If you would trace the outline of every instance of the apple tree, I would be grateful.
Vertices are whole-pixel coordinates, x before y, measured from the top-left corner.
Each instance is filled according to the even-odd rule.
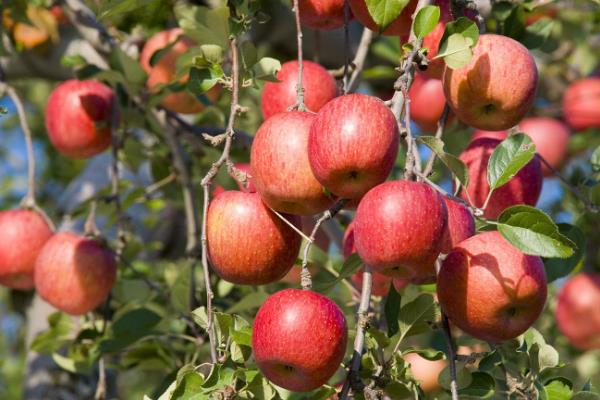
[[[600,399],[600,6],[597,0],[553,1],[419,0],[215,0],[211,1],[107,0],[17,0],[1,3],[0,49],[0,397],[4,399],[371,399],[437,398]]]

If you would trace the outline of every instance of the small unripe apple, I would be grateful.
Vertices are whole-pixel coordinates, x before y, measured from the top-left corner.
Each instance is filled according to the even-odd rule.
[[[344,0],[299,0],[298,4],[300,12],[300,17],[302,25],[312,29],[326,30],[330,30],[342,27],[344,24]],[[348,18],[350,21],[352,18],[352,14],[350,10]]]
[[[589,77],[577,81],[571,84],[564,93],[562,103],[564,117],[569,125],[574,129],[578,131],[584,130],[590,128],[600,128],[600,113],[597,112],[600,108],[600,77]]]
[[[539,257],[524,254],[514,247],[496,231],[479,233],[458,244],[447,256],[443,262],[437,280],[437,292],[440,305],[451,321],[461,329],[476,338],[497,343],[517,337],[528,329],[537,319],[543,310],[547,295],[547,286],[544,265]]]
[[[269,118],[260,126],[253,140],[251,151],[251,167],[254,185],[264,202],[277,211],[290,214],[301,215],[312,215],[327,210],[333,203],[333,199],[325,193],[323,187],[313,174],[309,161],[308,148],[309,134],[315,115],[307,112],[291,111],[277,114]]]
[[[338,369],[345,353],[347,340],[347,326],[343,312],[331,299],[310,290],[286,289],[273,294],[265,301],[257,312],[253,327],[252,338],[253,354],[261,373],[274,384],[292,391],[303,392],[314,390],[327,382]]]
[[[536,66],[533,58],[527,49],[517,41],[508,37],[494,34],[485,34],[480,36],[478,41],[473,51],[473,56],[468,65],[457,69],[445,68],[443,82],[446,98],[452,110],[459,119],[476,128],[488,130],[501,130],[508,129],[516,125],[522,119],[532,106],[537,86],[538,75]]]
[[[33,278],[35,262],[39,253],[46,242],[52,235],[52,231],[44,217],[35,211],[23,210],[8,210],[0,212],[0,284],[13,289],[28,290],[33,288],[34,284]]]
[[[484,213],[484,217],[492,219],[497,218],[504,209],[517,204],[524,204],[535,206],[541,192],[543,177],[539,159],[535,157],[525,166],[507,183],[494,191]],[[467,189],[468,197],[463,189],[459,196],[468,202],[470,197],[474,206],[481,208],[484,204],[490,190],[487,180],[487,168],[488,162],[496,146],[501,143],[498,139],[481,138],[472,142],[459,157],[467,165],[469,176],[469,184]]]
[[[113,90],[104,84],[94,81],[67,80],[58,85],[52,92],[49,97],[45,113],[45,122],[50,141],[53,145],[62,155],[72,158],[88,158],[100,153],[110,146],[111,140],[112,123],[115,116],[116,99]]]
[[[459,202],[444,196],[443,198],[448,212],[448,219],[447,228],[445,232],[442,247],[442,253],[448,253],[459,243],[475,234],[475,222],[473,216],[467,206]]]
[[[434,264],[441,250],[448,218],[448,213],[441,195],[429,186],[423,183],[402,180],[383,183],[370,190],[363,198],[358,207],[354,222],[355,245],[358,253],[363,261],[377,271],[393,277],[426,281],[435,280]]]
[[[412,15],[417,5],[417,0],[410,0],[400,14],[382,33],[383,35],[394,36],[401,36],[406,35],[410,32],[412,21]],[[371,16],[367,7],[366,0],[348,0],[353,14],[357,20],[367,28],[377,33],[380,30]]]
[[[582,350],[595,349],[600,349],[600,308],[597,307],[600,303],[600,273],[581,273],[569,279],[561,289],[557,298],[556,318],[560,331],[567,337],[572,345],[577,348]]]
[[[280,82],[266,82],[261,96],[261,108],[264,120],[278,113],[284,112],[296,104],[296,97],[298,77],[298,65],[297,61],[290,61],[283,64],[280,71],[275,75]],[[325,68],[318,64],[310,61],[303,61],[303,74],[304,102],[307,109],[313,112],[318,112],[325,104],[338,95],[338,88],[334,78],[329,73]]]
[[[410,101],[410,115],[412,120],[425,132],[436,132],[438,121],[442,115],[446,104],[446,100],[443,89],[442,82],[437,79],[431,79],[417,74],[409,91]]]
[[[360,197],[373,187],[384,181],[392,170],[398,150],[399,135],[397,122],[393,114],[379,98],[361,94],[350,94],[335,98],[324,106],[319,112],[311,127],[308,144],[308,155],[311,168],[318,181],[332,193],[342,198],[353,199]]]
[[[404,360],[410,363],[410,369],[414,378],[420,382],[421,389],[426,393],[430,393],[439,390],[441,387],[438,381],[439,375],[446,366],[448,361],[444,360],[437,360],[431,361],[426,359],[415,353],[410,353],[403,356]]]
[[[60,310],[72,315],[81,315],[93,310],[106,300],[112,289],[116,277],[117,269],[116,261],[112,251],[96,240],[68,232],[59,232],[52,236],[43,247],[36,261],[34,273],[35,286],[38,294],[51,305]]]
[[[223,279],[236,284],[257,285],[272,283],[279,280],[292,268],[299,252],[301,241],[300,236],[265,205],[257,193],[246,193],[238,191],[225,191],[214,198],[209,207],[207,221],[208,252],[213,270]],[[299,217],[287,216],[289,222],[300,228]]]

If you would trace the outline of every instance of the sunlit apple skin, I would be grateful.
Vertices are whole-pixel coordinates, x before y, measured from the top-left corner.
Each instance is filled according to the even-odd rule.
[[[342,27],[344,24],[344,0],[299,0],[300,17],[302,25],[312,29],[325,30],[330,30]],[[352,15],[350,11],[349,20],[352,19]]]
[[[43,247],[36,261],[34,273],[35,286],[38,294],[47,302],[58,309],[72,315],[81,315],[93,310],[106,300],[114,284],[116,278],[117,266],[114,255],[111,250],[95,240],[68,232],[59,232],[52,236]]]
[[[175,76],[177,59],[181,56],[191,47],[195,45],[193,41],[185,36],[181,37],[173,47],[159,58],[154,66],[150,65],[150,61],[152,57],[157,51],[166,47],[177,40],[184,33],[180,27],[158,32],[147,41],[140,55],[140,63],[143,69],[147,72],[148,76],[146,85],[150,89],[154,89],[157,85],[171,82]],[[183,91],[167,94],[162,100],[161,105],[168,110],[178,113],[187,114],[192,114],[200,112],[205,106],[189,92]],[[219,94],[220,90],[217,85],[206,93],[207,100],[215,101]],[[187,81],[188,77],[186,76],[181,79],[181,83]]]
[[[558,120],[551,118],[543,117],[525,118],[519,125],[519,130],[527,134],[532,140],[536,147],[537,153],[545,159],[550,165],[556,169],[560,168],[568,153],[568,145],[570,137],[570,130],[565,124]],[[553,176],[552,172],[546,165],[542,163],[542,171],[545,176]]]
[[[435,132],[437,128],[437,124],[443,112],[446,103],[442,83],[439,79],[431,79],[417,74],[409,91],[410,103],[410,115],[412,120],[417,123],[420,129],[426,132]]]
[[[395,20],[381,33],[388,36],[401,36],[406,35],[410,32],[412,21],[412,15],[415,10],[417,3],[415,0],[410,0],[410,1]],[[377,33],[380,31],[372,17],[370,15],[365,0],[349,0],[350,7],[355,18],[362,24],[369,29]]]
[[[411,372],[415,379],[419,381],[421,389],[426,393],[430,393],[440,389],[441,387],[438,381],[438,377],[441,372],[447,365],[447,360],[439,360],[431,361],[426,359],[415,353],[409,353],[402,358],[410,364]]]
[[[532,106],[536,90],[538,77],[537,69],[533,57],[523,45],[511,38],[504,36],[492,34],[485,34],[480,36],[479,40],[473,51],[473,56],[470,62],[465,66],[457,69],[445,68],[443,78],[444,93],[452,110],[459,119],[475,128],[487,130],[503,130],[508,129],[518,124]]]
[[[383,183],[369,191],[362,199],[357,209],[354,224],[355,246],[362,260],[376,271],[393,277],[414,280],[429,281],[435,278],[434,264],[440,252],[448,218],[447,210],[441,195],[426,184],[401,180]]]
[[[600,303],[600,273],[581,273],[569,279],[561,289],[557,298],[556,319],[560,330],[569,340],[572,345],[581,350],[596,349],[600,349],[600,309],[598,306]]]
[[[308,155],[311,168],[318,181],[332,193],[342,198],[354,199],[363,196],[367,191],[385,180],[392,170],[398,150],[399,133],[397,123],[393,114],[379,98],[361,94],[350,94],[336,98],[325,105],[317,115],[311,127],[308,145]]]
[[[0,284],[13,289],[28,290],[34,288],[33,273],[36,259],[43,246],[52,235],[52,231],[46,220],[38,213],[34,211],[14,209],[0,212]]]
[[[567,122],[574,130],[579,131],[591,128],[600,128],[600,114],[598,111],[600,108],[600,77],[588,77],[577,81],[571,84],[564,93],[562,102],[563,112],[565,118]]]
[[[46,128],[51,142],[58,152],[67,157],[74,158],[88,158],[100,153],[111,145],[111,129],[113,114],[116,104],[115,94],[112,89],[101,83],[94,81],[67,80],[58,85],[50,94],[46,108],[45,117]]]
[[[517,204],[524,204],[534,206],[539,198],[543,181],[543,177],[539,159],[535,157],[524,167],[506,184],[495,190],[484,212],[485,218],[496,219],[504,209]],[[488,162],[495,148],[500,142],[499,140],[484,138],[473,141],[459,157],[467,165],[469,176],[469,184],[467,189],[468,197],[463,189],[459,196],[469,203],[469,198],[473,201],[473,205],[480,208],[483,206],[489,192],[489,185],[487,181],[487,168]]]
[[[292,268],[298,254],[301,241],[300,236],[265,205],[257,193],[246,193],[238,191],[225,191],[214,198],[209,207],[207,218],[207,235],[209,256],[213,269],[222,279],[236,284],[259,285],[271,283],[279,280]],[[300,228],[299,217],[287,216],[288,221]]]
[[[290,111],[277,114],[269,118],[260,126],[253,140],[251,151],[251,173],[253,177],[253,183],[264,202],[277,211],[297,215],[312,215],[328,209],[333,203],[333,199],[325,193],[321,184],[314,176],[309,162],[308,149],[309,134],[312,124],[315,119],[315,114],[297,111]]]
[[[338,369],[345,353],[347,341],[347,327],[344,315],[338,306],[330,299],[313,291],[294,289],[286,289],[271,295],[258,310],[253,326],[252,343],[254,357],[262,374],[273,383],[288,390],[299,392],[311,391],[326,383]]]
[[[523,254],[504,239],[497,231],[478,234],[458,244],[446,257],[439,272],[437,283],[437,292],[440,305],[451,321],[461,329],[476,338],[494,343],[502,342],[516,337],[526,331],[538,318],[544,307],[547,295],[546,275],[542,261],[539,257]]]
[[[280,82],[266,82],[261,96],[261,108],[264,120],[278,113],[285,112],[296,103],[296,89],[298,77],[298,66],[297,61],[290,61],[283,64],[281,69],[276,76]],[[316,63],[308,61],[303,61],[303,86],[305,91],[304,100],[306,108],[310,111],[314,112],[318,112],[325,104],[338,95],[338,88],[335,80],[324,67]]]
[[[466,205],[444,196],[443,199],[447,208],[448,216],[447,228],[445,232],[442,247],[442,253],[447,254],[459,243],[475,234],[475,222],[472,214]]]

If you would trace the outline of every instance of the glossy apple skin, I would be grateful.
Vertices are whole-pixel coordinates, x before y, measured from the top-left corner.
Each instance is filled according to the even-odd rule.
[[[431,361],[426,359],[415,353],[410,353],[403,356],[404,360],[410,363],[410,368],[414,378],[420,382],[421,389],[426,393],[430,393],[439,390],[441,387],[438,381],[438,377],[441,372],[447,365],[447,360],[439,360]]]
[[[533,58],[525,47],[515,40],[508,37],[492,34],[485,34],[480,36],[479,40],[473,51],[473,56],[468,65],[458,69],[445,68],[443,78],[444,91],[449,104],[456,116],[465,123],[479,129],[490,130],[504,130],[513,127],[522,119],[532,106],[537,86],[538,75],[536,66]]]
[[[265,205],[257,193],[246,193],[238,191],[225,191],[214,198],[209,207],[207,219],[207,235],[209,256],[213,270],[223,279],[236,284],[259,285],[275,282],[282,278],[293,266],[299,251],[301,242],[300,236]],[[288,220],[300,228],[299,217],[288,216]]]
[[[95,240],[69,232],[59,232],[52,236],[43,247],[36,261],[34,274],[35,286],[38,294],[47,302],[58,309],[72,315],[81,315],[93,310],[107,299],[116,279],[117,265],[112,251]]]
[[[265,120],[278,113],[285,112],[296,103],[296,89],[298,74],[298,66],[297,61],[290,61],[283,64],[281,69],[276,76],[280,82],[266,82],[261,96],[261,109]],[[318,64],[310,61],[303,61],[303,86],[305,90],[304,102],[308,110],[314,112],[318,112],[325,104],[338,95],[338,88],[334,78],[329,73],[325,68]]]
[[[485,218],[496,219],[504,209],[517,204],[524,204],[534,206],[538,201],[542,186],[543,177],[539,158],[535,157],[524,167],[507,183],[494,191],[484,213]],[[473,141],[459,157],[467,165],[469,176],[468,197],[462,189],[460,196],[468,202],[470,197],[476,207],[482,207],[489,192],[489,186],[487,180],[487,168],[488,162],[495,148],[500,142],[499,140],[484,138]]]
[[[46,220],[41,215],[34,211],[15,209],[15,210],[0,211],[0,284],[13,289],[28,290],[34,287],[33,275],[36,258],[44,245],[53,233]]]
[[[344,24],[344,0],[299,0],[300,17],[302,25],[311,29],[326,30],[330,30],[342,27]],[[349,20],[353,19],[351,11],[349,14]]]
[[[475,222],[473,216],[467,206],[459,202],[444,196],[443,197],[448,213],[448,219],[447,228],[444,235],[442,247],[442,253],[447,254],[459,243],[475,234]]]
[[[401,36],[409,34],[412,22],[412,15],[415,10],[417,4],[417,0],[410,0],[410,1],[395,20],[381,33],[388,36]],[[355,18],[363,25],[367,28],[377,33],[379,29],[373,19],[370,15],[365,0],[349,0],[350,7]]]
[[[434,264],[441,250],[442,242],[447,223],[448,215],[445,204],[440,194],[426,184],[401,180],[383,183],[369,191],[363,198],[358,206],[354,222],[355,247],[362,260],[376,271],[396,278],[415,279],[423,282],[434,280],[435,274]]]
[[[183,35],[183,31],[180,27],[158,32],[147,41],[140,55],[140,63],[142,67],[148,74],[148,78],[146,84],[149,89],[153,89],[160,84],[165,84],[171,82],[175,76],[177,59],[185,53],[189,48],[194,46],[195,44],[192,40],[186,37],[182,37],[172,48],[159,59],[154,66],[150,65],[150,59],[157,51],[166,47],[177,40],[177,38]],[[178,113],[187,114],[192,114],[200,112],[204,108],[204,104],[194,97],[191,93],[184,91],[170,93],[164,97],[161,104],[165,109]],[[215,101],[219,94],[220,90],[216,85],[205,94],[209,101]],[[181,79],[181,83],[187,81],[188,77],[186,76]]]
[[[347,327],[345,318],[339,307],[330,299],[313,291],[294,289],[285,289],[270,296],[258,310],[253,326],[252,343],[254,357],[262,374],[276,385],[295,392],[304,392],[314,390],[327,382],[338,369],[345,353],[347,341]]]
[[[581,350],[596,349],[600,349],[600,309],[598,306],[600,303],[600,273],[581,273],[569,279],[561,289],[557,298],[556,319],[560,330],[569,340],[572,345]]]
[[[113,117],[113,110],[116,105],[116,99],[113,90],[104,84],[94,81],[67,80],[58,85],[51,93],[46,107],[45,118],[46,129],[52,144],[62,155],[72,158],[88,158],[100,153],[111,145],[111,121]]]
[[[579,131],[591,128],[600,128],[600,114],[598,111],[600,108],[600,77],[588,77],[577,81],[571,84],[564,93],[562,102],[563,112],[565,118],[567,122],[574,130]]]
[[[398,150],[399,133],[397,123],[393,114],[379,98],[361,94],[350,94],[336,98],[325,105],[317,115],[310,129],[308,152],[310,165],[317,180],[332,193],[342,198],[354,199],[363,196],[367,191],[385,180],[392,170]]]
[[[442,83],[439,79],[432,79],[416,74],[412,85],[409,91],[410,103],[410,114],[411,118],[419,127],[422,131],[431,133],[436,131],[438,122],[443,112],[446,103]]]
[[[451,321],[461,329],[476,338],[494,343],[502,342],[516,337],[526,331],[537,319],[543,310],[547,295],[546,275],[542,261],[539,257],[523,254],[504,239],[497,231],[478,234],[458,244],[446,257],[439,272],[437,283],[437,292],[440,305]]]
[[[333,203],[333,199],[326,195],[322,185],[314,176],[309,162],[308,149],[309,134],[312,124],[315,119],[315,114],[297,111],[290,111],[277,114],[269,118],[260,126],[253,140],[250,157],[253,182],[257,190],[264,202],[277,211],[297,215],[312,215],[327,210]]]

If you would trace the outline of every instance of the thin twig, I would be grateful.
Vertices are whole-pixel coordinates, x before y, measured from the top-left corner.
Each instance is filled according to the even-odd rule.
[[[373,32],[365,27],[363,30],[359,44],[354,58],[352,64],[354,67],[347,86],[347,92],[352,92],[356,89],[358,78],[362,72],[364,68],[366,58],[369,52],[370,45],[372,41],[373,37]]]
[[[450,385],[452,400],[458,400],[457,378],[456,365],[456,355],[455,351],[448,318],[445,313],[442,312],[442,323],[444,335],[447,343],[448,351],[450,372],[451,380]]]
[[[349,26],[349,16],[350,12],[349,7],[349,0],[344,0],[344,6],[343,10],[344,14],[344,63],[342,83],[342,94],[347,94],[349,91],[349,78],[350,56],[350,49]]]
[[[301,24],[300,17],[299,0],[293,0],[293,8],[295,17],[295,21],[297,34],[297,52],[298,72],[298,76],[296,88],[296,104],[292,108],[299,111],[306,111],[306,108],[304,100],[303,72],[303,46],[302,39],[303,37]]]
[[[332,218],[340,211],[349,200],[350,199],[341,199],[336,201],[333,206],[322,214],[316,222],[306,244],[303,252],[303,256],[301,276],[301,285],[304,290],[310,290],[312,286],[312,280],[310,272],[308,268],[308,256],[310,248],[315,240],[315,237],[320,227],[323,222]]]
[[[444,131],[447,120],[450,110],[448,103],[446,103],[443,110],[442,114],[439,119],[437,123],[437,127],[435,135],[436,138],[441,139]],[[432,151],[430,155],[425,168],[422,175],[429,176],[433,169],[436,154]]]
[[[98,364],[99,373],[97,386],[94,397],[95,400],[104,400],[106,397],[106,377],[104,357],[100,357]]]
[[[364,265],[363,270],[363,279],[361,291],[361,297],[357,313],[357,326],[353,349],[353,354],[350,363],[350,368],[340,394],[340,400],[347,400],[349,393],[351,387],[356,389],[363,386],[359,376],[362,355],[364,346],[365,332],[368,327],[368,312],[371,298],[372,280],[372,276],[371,269],[368,265]]]

